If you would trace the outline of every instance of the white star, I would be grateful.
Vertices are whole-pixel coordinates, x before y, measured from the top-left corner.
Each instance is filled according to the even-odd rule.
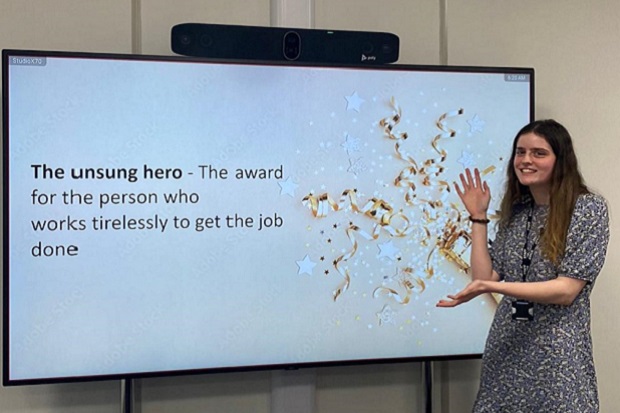
[[[353,137],[347,133],[345,142],[340,145],[349,153],[354,152],[359,152],[360,150],[360,139],[358,138]]]
[[[386,257],[387,257],[392,260],[396,260],[396,255],[399,251],[400,250],[396,247],[395,247],[392,241],[390,241],[378,245],[380,252],[378,255],[379,258]]]
[[[471,168],[475,166],[474,156],[471,152],[463,151],[462,150],[462,154],[458,161],[464,168]]]
[[[367,166],[366,165],[362,158],[354,159],[350,158],[349,160],[350,166],[346,171],[351,172],[357,176],[358,174],[363,172],[367,170]]]
[[[307,254],[302,261],[296,261],[296,262],[299,268],[298,272],[298,276],[299,275],[307,274],[312,275],[313,268],[316,266],[316,263],[312,262],[309,257]]]
[[[355,110],[356,112],[360,112],[360,109],[361,105],[364,101],[358,94],[356,90],[351,96],[344,96],[347,101],[347,111],[350,110]]]
[[[482,119],[481,120],[477,114],[475,114],[472,119],[471,119],[467,121],[470,126],[470,132],[482,132],[484,128],[485,124],[485,123]]]
[[[290,196],[293,197],[295,196],[295,191],[298,187],[299,185],[293,182],[292,178],[290,176],[284,181],[279,181],[278,183],[281,188],[280,196],[281,195],[285,195],[285,194]]]

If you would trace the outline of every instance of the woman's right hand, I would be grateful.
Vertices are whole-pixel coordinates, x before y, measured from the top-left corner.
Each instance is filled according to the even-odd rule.
[[[480,173],[478,169],[474,169],[473,177],[471,171],[468,167],[464,172],[466,174],[460,173],[461,187],[455,182],[454,183],[455,190],[472,218],[481,219],[485,219],[490,202],[491,197],[490,190],[486,181],[482,181]]]

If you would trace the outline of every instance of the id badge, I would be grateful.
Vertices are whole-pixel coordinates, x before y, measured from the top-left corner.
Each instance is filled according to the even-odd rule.
[[[533,303],[528,301],[522,300],[517,300],[512,302],[512,319],[520,321],[529,321],[533,320],[534,316],[534,310]]]

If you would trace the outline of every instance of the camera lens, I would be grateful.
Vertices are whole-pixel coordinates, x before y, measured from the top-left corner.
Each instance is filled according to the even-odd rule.
[[[289,31],[284,35],[283,42],[283,51],[284,57],[288,60],[296,60],[300,57],[301,51],[301,38],[298,33],[293,31]]]
[[[374,47],[372,43],[368,42],[367,42],[363,44],[362,51],[364,53],[371,53],[374,51]]]
[[[186,34],[182,34],[184,35],[180,35],[179,40],[180,44],[184,46],[188,46],[191,42],[191,36]]]

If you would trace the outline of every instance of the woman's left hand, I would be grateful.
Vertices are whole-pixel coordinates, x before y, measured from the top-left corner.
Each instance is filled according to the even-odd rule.
[[[449,300],[442,299],[435,305],[438,307],[454,307],[467,302],[480,295],[489,292],[486,285],[486,281],[482,280],[475,280],[470,283],[461,291],[456,294],[452,295],[448,295]]]

